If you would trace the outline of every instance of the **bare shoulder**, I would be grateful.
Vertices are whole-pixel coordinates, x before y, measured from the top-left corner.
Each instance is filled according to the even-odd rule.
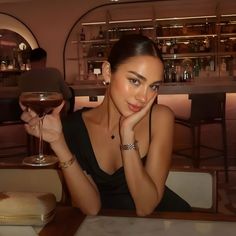
[[[153,107],[151,117],[152,115],[152,119],[161,119],[174,120],[174,113],[168,106],[160,104],[155,104]]]
[[[164,140],[164,137],[167,137],[172,135],[174,128],[174,112],[167,106],[159,104],[158,104],[153,106],[151,117],[152,135],[154,135],[153,137],[160,137],[161,135],[161,139]],[[159,138],[157,139],[160,140]]]

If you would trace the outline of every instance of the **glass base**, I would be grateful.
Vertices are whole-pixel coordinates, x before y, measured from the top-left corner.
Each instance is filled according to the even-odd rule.
[[[33,166],[47,166],[52,165],[58,162],[58,158],[56,156],[50,155],[44,155],[43,158],[39,158],[39,156],[37,155],[33,156],[32,156],[24,158],[23,163],[24,165]]]

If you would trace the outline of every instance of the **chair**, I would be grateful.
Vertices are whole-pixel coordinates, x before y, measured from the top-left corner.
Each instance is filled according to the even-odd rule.
[[[169,173],[166,183],[167,186],[182,198],[187,201],[192,208],[193,211],[209,212],[213,212],[213,213],[217,212],[217,172],[213,170],[204,170],[186,169],[172,169]]]
[[[22,112],[18,102],[18,98],[1,98],[0,101],[0,111],[1,109],[0,118],[0,128],[3,127],[8,127],[12,126],[23,125],[23,123],[20,117]],[[13,149],[17,149],[25,147],[27,151],[22,151],[16,154],[25,154],[30,155],[31,153],[31,144],[30,146],[31,141],[29,135],[26,134],[26,143],[24,144],[17,144],[14,139],[12,145],[0,147],[0,151],[1,150],[5,151],[0,156],[1,157],[9,157],[13,155],[14,154],[10,151]]]
[[[187,157],[192,159],[194,168],[199,168],[201,159],[205,159],[214,158],[223,156],[224,160],[225,179],[228,181],[228,172],[227,149],[227,137],[226,132],[225,109],[226,97],[225,93],[213,93],[211,94],[190,94],[189,98],[191,101],[191,112],[189,118],[185,118],[176,116],[175,121],[177,124],[182,125],[191,129],[192,147],[173,151],[175,154]],[[201,127],[204,125],[210,125],[212,124],[217,124],[221,126],[222,148],[218,148],[207,145],[201,143]],[[212,154],[205,156],[201,155],[201,148],[204,148],[211,152]],[[191,150],[191,153],[186,153],[187,150]]]

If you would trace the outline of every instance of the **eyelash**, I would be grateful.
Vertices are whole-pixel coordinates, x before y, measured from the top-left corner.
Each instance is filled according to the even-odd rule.
[[[152,85],[151,88],[153,91],[158,92],[159,89],[159,85]]]
[[[136,86],[138,86],[142,83],[137,79],[133,78],[128,78],[128,79],[130,82],[131,83]],[[155,84],[156,85],[151,85],[150,88],[155,92],[157,92],[159,89],[159,85]]]
[[[133,78],[129,78],[127,79],[131,82],[130,83],[136,86],[139,86],[140,85],[140,81],[137,79]]]

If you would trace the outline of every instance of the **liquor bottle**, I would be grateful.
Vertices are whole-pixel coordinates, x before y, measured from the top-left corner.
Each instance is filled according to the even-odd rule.
[[[183,75],[183,82],[186,82],[191,80],[192,79],[192,75],[190,65],[188,64],[186,64],[184,68]]]
[[[160,52],[162,52],[162,44],[160,40],[158,38],[157,42],[157,46]]]
[[[220,67],[221,72],[226,72],[227,68],[227,66],[224,58],[223,57]]]
[[[205,46],[204,42],[201,42],[199,47],[199,51],[202,52],[206,51],[205,50]]]
[[[205,51],[208,52],[210,51],[210,41],[208,37],[207,37],[205,41]]]
[[[156,36],[159,37],[163,36],[163,32],[162,27],[159,23],[156,27]]]
[[[232,67],[232,74],[234,81],[236,78],[236,57],[233,58]]]
[[[171,77],[170,68],[170,64],[168,60],[165,64],[164,69],[164,82],[166,83],[171,82]]]
[[[176,71],[174,63],[172,63],[171,68],[171,82],[176,82]]]
[[[162,46],[162,53],[167,53],[167,46],[165,41],[164,39]]]
[[[81,28],[80,37],[80,41],[84,41],[85,39],[85,34],[83,28]]]
[[[176,73],[176,82],[181,82],[182,80],[182,68],[180,64],[177,64],[175,69]]]
[[[213,58],[210,60],[210,71],[215,71],[215,62]]]
[[[104,33],[101,26],[100,27],[98,37],[100,39],[104,39]]]
[[[174,52],[175,54],[178,53],[178,45],[176,40],[174,40],[174,47],[173,45],[174,49]]]
[[[210,29],[209,31],[210,26],[207,18],[206,17],[205,28],[205,34],[209,34],[209,33]]]
[[[196,61],[196,62],[193,69],[194,75],[194,77],[199,77],[200,68],[199,63],[197,58]]]

